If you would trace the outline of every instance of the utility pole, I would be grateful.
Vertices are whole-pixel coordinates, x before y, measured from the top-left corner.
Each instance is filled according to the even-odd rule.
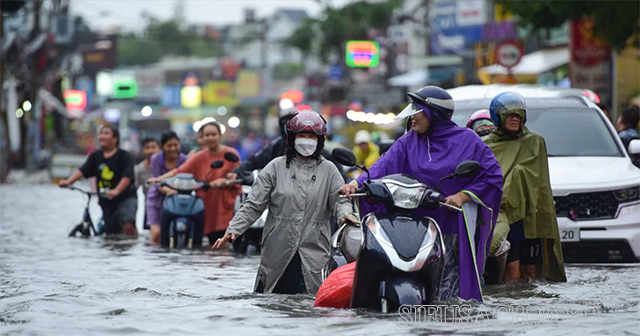
[[[24,114],[25,131],[22,135],[23,141],[22,151],[23,159],[25,163],[27,171],[30,172],[34,166],[34,153],[33,153],[35,133],[37,124],[34,124],[34,119],[36,123],[38,119],[32,118],[32,115],[37,114],[40,106],[36,100],[37,100],[39,88],[39,63],[37,59],[38,55],[34,52],[32,56],[33,60],[31,66],[31,76],[29,88],[29,100],[33,106],[31,111]],[[34,0],[33,16],[34,18],[34,27],[31,35],[32,37],[32,41],[38,38],[40,34],[40,11],[42,4],[42,0]]]
[[[4,183],[8,174],[9,169],[11,165],[10,154],[11,148],[10,144],[9,129],[7,111],[5,107],[2,103],[3,99],[4,88],[2,87],[5,83],[4,78],[6,66],[6,57],[0,57],[0,82],[2,86],[0,86],[0,119],[2,132],[1,136],[5,139],[0,140],[4,142],[4,147],[0,147],[0,183]],[[0,40],[4,41],[4,18],[2,13],[0,13]]]

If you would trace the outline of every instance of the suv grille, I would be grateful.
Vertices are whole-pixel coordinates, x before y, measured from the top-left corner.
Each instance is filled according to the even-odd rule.
[[[604,192],[598,192],[571,194],[567,196],[554,197],[556,212],[557,217],[568,217],[573,220],[583,220],[614,219],[618,208],[618,202],[612,191],[606,191]]]

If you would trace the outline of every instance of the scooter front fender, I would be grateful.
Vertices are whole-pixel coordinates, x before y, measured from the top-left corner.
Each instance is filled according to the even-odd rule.
[[[398,312],[399,307],[404,305],[413,306],[423,305],[428,303],[426,289],[419,279],[409,276],[395,274],[380,282],[381,310],[383,313],[392,312]]]

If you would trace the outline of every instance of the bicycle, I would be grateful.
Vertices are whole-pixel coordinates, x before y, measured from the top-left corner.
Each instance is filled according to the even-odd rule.
[[[84,210],[82,221],[73,228],[69,234],[69,237],[75,237],[78,232],[83,236],[81,237],[87,238],[91,236],[91,232],[93,232],[95,236],[103,234],[103,229],[101,223],[99,223],[97,231],[92,221],[89,210],[90,203],[92,196],[96,196],[96,193],[89,192],[79,188],[73,186],[69,186],[65,188],[83,193],[87,197],[87,201],[86,206]]]

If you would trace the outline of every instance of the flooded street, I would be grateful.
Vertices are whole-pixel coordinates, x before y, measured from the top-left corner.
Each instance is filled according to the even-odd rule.
[[[470,306],[479,318],[454,322],[415,321],[415,315],[403,314],[384,315],[363,311],[313,308],[314,297],[308,296],[259,295],[252,292],[259,257],[237,257],[227,252],[170,252],[148,245],[148,230],[136,240],[116,240],[67,238],[68,231],[81,217],[85,202],[84,195],[50,185],[0,185],[0,335],[86,335],[90,334],[207,335],[234,332],[288,335],[331,333],[362,335],[456,333],[468,335],[534,334],[557,335],[575,334],[590,335],[637,335],[640,331],[640,266],[567,266],[568,283],[558,284],[543,283],[485,288],[486,303]],[[95,222],[101,213],[95,201],[90,209]],[[528,312],[508,310],[518,305],[528,307]]]

